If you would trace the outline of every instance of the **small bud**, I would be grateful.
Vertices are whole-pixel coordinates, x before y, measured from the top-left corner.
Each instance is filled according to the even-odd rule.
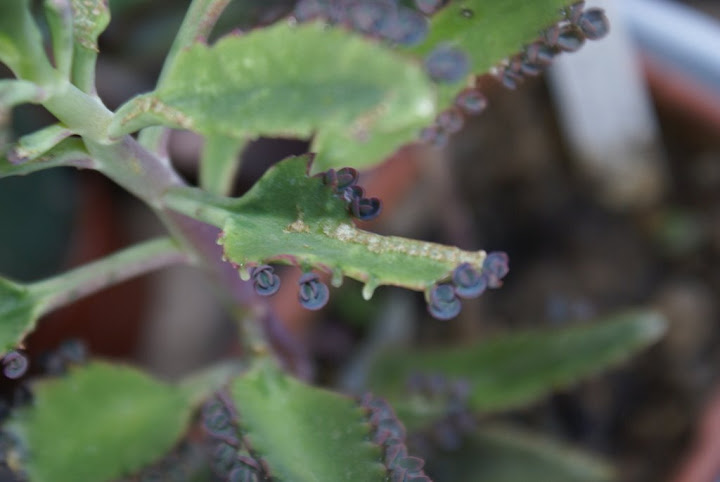
[[[574,52],[580,49],[585,42],[585,38],[582,31],[573,26],[566,26],[560,31],[555,45],[564,52]]]
[[[358,171],[355,168],[345,167],[336,172],[336,178],[337,182],[336,187],[339,191],[356,184],[359,177]]]
[[[429,294],[428,311],[434,317],[440,320],[448,320],[457,316],[461,309],[461,303],[456,294],[454,287],[450,284],[444,283],[435,286],[431,289]]]
[[[417,9],[423,13],[427,15],[431,15],[435,13],[443,4],[443,0],[415,0],[414,2]]]
[[[319,280],[319,276],[314,273],[306,273],[299,279],[299,292],[298,296],[300,302],[303,307],[309,310],[318,310],[325,306],[329,300],[329,288]]]
[[[280,289],[280,278],[274,273],[274,269],[269,265],[260,265],[252,269],[251,274],[255,291],[262,296],[269,296],[274,294]]]
[[[459,93],[455,100],[455,105],[459,107],[463,112],[469,115],[474,115],[479,114],[485,110],[488,104],[487,99],[479,90],[473,88],[467,89]]]
[[[372,197],[374,198],[354,198],[351,203],[350,208],[352,215],[362,221],[368,221],[374,219],[380,214],[382,206],[381,202],[378,198]]]
[[[506,276],[509,271],[509,258],[507,254],[503,252],[493,252],[488,254],[484,261],[481,274],[487,279],[487,286],[490,288],[498,288],[503,285],[501,279]]]
[[[437,82],[454,83],[460,81],[468,74],[470,66],[470,62],[468,57],[465,52],[454,47],[444,45],[440,45],[431,52],[425,60],[425,68],[431,78]]]
[[[462,113],[458,107],[451,107],[450,109],[446,110],[439,114],[437,121],[438,126],[446,132],[452,134],[459,132],[463,128],[464,120]]]
[[[11,351],[4,356],[2,360],[3,368],[3,374],[10,379],[17,379],[23,376],[27,371],[29,364],[29,359],[18,351]]]
[[[609,33],[610,27],[610,23],[602,9],[592,8],[584,12],[583,12],[578,21],[577,24],[587,39],[592,40],[597,40],[603,38]]]
[[[381,32],[381,36],[387,40],[394,43],[407,46],[413,46],[419,44],[427,37],[429,30],[428,19],[420,13],[412,9],[401,7],[387,19]]]
[[[487,280],[482,276],[468,263],[463,263],[454,270],[452,277],[453,283],[455,286],[455,293],[462,298],[474,298],[482,294],[485,290],[487,286]]]

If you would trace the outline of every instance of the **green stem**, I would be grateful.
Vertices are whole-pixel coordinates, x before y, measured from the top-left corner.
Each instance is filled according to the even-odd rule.
[[[222,229],[229,214],[223,205],[233,202],[229,199],[210,194],[200,189],[187,187],[175,187],[166,191],[162,198],[164,205],[171,209],[194,219],[202,221]]]
[[[80,45],[76,45],[74,49],[72,69],[72,82],[84,92],[96,96],[96,87],[95,82],[96,70],[96,66],[98,54],[97,52]]]
[[[48,99],[43,101],[43,105],[65,125],[75,133],[100,143],[108,144],[112,142],[107,133],[108,127],[113,116],[112,112],[106,108],[98,98],[87,94],[67,81],[57,83]]]
[[[33,283],[28,287],[37,298],[42,300],[41,305],[41,314],[45,314],[57,308],[68,304],[82,297],[89,295],[105,288],[150,271],[186,261],[186,256],[171,238],[161,238],[141,243],[123,250],[107,257],[45,280]]]
[[[187,12],[165,61],[159,77],[158,84],[161,84],[171,67],[178,53],[183,49],[193,44],[201,38],[205,38],[209,36],[218,19],[231,0],[193,0]],[[154,152],[165,156],[167,133],[167,128],[154,126],[141,130],[138,139],[140,144]]]

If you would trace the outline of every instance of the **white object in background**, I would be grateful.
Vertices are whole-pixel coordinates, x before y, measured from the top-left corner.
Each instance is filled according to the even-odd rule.
[[[688,6],[673,1],[661,0],[623,0],[618,6],[620,12],[627,22],[627,27],[634,39],[645,55],[670,66],[702,84],[720,98],[720,23],[715,19]]]
[[[602,200],[618,208],[645,206],[655,203],[663,194],[667,177],[666,166],[655,116],[634,47],[616,0],[587,1],[587,7],[599,7],[605,10],[611,24],[610,34],[599,41],[589,41],[576,53],[559,55],[549,73],[550,83],[566,142],[580,169],[595,182]]]

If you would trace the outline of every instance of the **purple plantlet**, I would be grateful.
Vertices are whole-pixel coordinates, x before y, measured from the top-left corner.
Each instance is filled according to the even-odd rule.
[[[501,82],[503,86],[510,90],[516,90],[522,82],[523,78],[512,71],[508,69],[505,69],[501,77]]]
[[[521,65],[521,73],[526,76],[531,77],[539,76],[542,71],[542,65],[525,61],[523,61]]]
[[[487,280],[487,286],[490,288],[498,288],[502,286],[502,279],[509,273],[509,258],[507,254],[503,252],[492,252],[487,255],[483,263],[482,274]]]
[[[462,298],[474,298],[482,294],[487,287],[487,280],[478,273],[469,263],[462,263],[453,271],[452,280],[455,287],[455,293]]]
[[[354,198],[350,205],[350,211],[353,216],[362,221],[369,221],[376,218],[380,214],[382,207],[382,202],[377,198],[374,197],[370,198]]]
[[[453,285],[446,283],[433,286],[429,293],[428,311],[434,318],[441,320],[448,320],[457,316],[461,309],[461,303],[456,294]]]
[[[554,47],[558,40],[560,33],[560,28],[557,24],[543,31],[542,36],[542,40],[547,46]]]
[[[26,373],[29,366],[29,361],[26,356],[17,351],[11,351],[4,356],[2,360],[3,368],[3,374],[10,379],[17,379],[21,377]]]
[[[322,173],[317,175],[321,177],[324,184],[331,187],[331,188],[336,189],[338,184],[338,179],[337,172],[332,168]]]
[[[441,149],[447,146],[449,142],[449,134],[445,131],[439,128],[434,139],[431,144],[431,146],[437,149]]]
[[[227,478],[227,482],[254,482],[258,481],[256,474],[250,469],[242,465],[236,465],[229,474]]]
[[[386,445],[385,454],[385,460],[386,466],[390,468],[394,468],[398,461],[408,456],[406,446],[401,442],[399,443],[392,443]]]
[[[425,60],[425,68],[431,78],[436,82],[453,83],[460,81],[468,74],[470,63],[469,59],[466,53],[457,48],[445,45],[440,45],[433,50]]]
[[[254,267],[251,272],[251,276],[253,280],[253,285],[256,293],[262,296],[269,296],[275,294],[279,290],[281,282],[279,277],[275,274],[272,266],[268,265],[259,265],[261,266]]]
[[[574,4],[563,9],[563,14],[566,20],[573,24],[577,23],[582,13],[585,6],[585,1],[581,1]]]
[[[213,451],[212,456],[212,468],[219,476],[226,476],[234,469],[236,465],[237,449],[229,444],[224,442],[220,442]]]
[[[397,467],[396,467],[394,468],[393,468],[390,480],[392,482],[404,482],[406,481],[407,471],[401,468]]]
[[[557,52],[552,47],[540,42],[536,42],[525,48],[524,57],[525,61],[532,64],[538,64],[542,66],[548,66],[553,60]]]
[[[423,469],[425,462],[420,458],[412,456],[408,456],[398,461],[397,465],[402,468],[410,472],[417,472]]]
[[[365,193],[363,188],[357,185],[353,185],[346,188],[342,191],[342,197],[346,202],[351,203],[356,199],[360,199],[364,197]]]
[[[380,34],[383,38],[389,41],[400,45],[411,46],[417,45],[424,41],[428,34],[429,30],[428,19],[420,13],[415,10],[403,7],[399,7],[394,14],[387,19]]]
[[[359,32],[369,34],[378,34],[383,31],[385,23],[395,14],[397,7],[395,3],[389,0],[363,0],[365,1],[355,3],[350,6],[350,22],[353,29]]]
[[[257,461],[251,457],[240,453],[237,457],[238,462],[247,466],[252,469],[257,471],[261,471],[262,469],[261,465]]]
[[[585,38],[581,30],[572,25],[568,25],[562,29],[557,39],[556,46],[561,50],[565,52],[574,52],[580,49],[585,42]]]
[[[464,118],[461,110],[457,107],[452,107],[439,114],[437,121],[438,126],[447,133],[452,134],[459,132],[462,128],[464,124]]]
[[[293,11],[294,18],[300,23],[322,18],[327,14],[328,0],[299,0]]]
[[[298,297],[301,304],[306,309],[315,311],[320,309],[326,305],[329,300],[329,288],[319,280],[319,276],[314,273],[306,273],[299,279],[299,290]]]
[[[431,15],[438,11],[443,4],[443,0],[415,0],[414,2],[417,9],[423,13],[427,15]]]
[[[329,21],[334,24],[344,24],[349,23],[349,7],[351,3],[351,0],[328,0],[328,5],[326,9],[326,15]]]
[[[608,19],[603,10],[598,8],[591,8],[582,13],[582,14],[576,23],[587,39],[592,40],[597,40],[606,36],[610,30],[610,24]]]
[[[377,424],[377,429],[379,432],[383,431],[387,431],[395,437],[400,439],[404,439],[406,435],[405,429],[398,419],[392,418],[386,418]]]
[[[476,115],[482,113],[487,108],[488,102],[484,94],[475,88],[468,88],[459,93],[455,100],[455,105],[461,109],[465,114],[472,115]]]
[[[359,174],[357,170],[353,168],[349,167],[345,167],[336,172],[336,179],[337,183],[335,187],[339,191],[356,184],[359,178]]]

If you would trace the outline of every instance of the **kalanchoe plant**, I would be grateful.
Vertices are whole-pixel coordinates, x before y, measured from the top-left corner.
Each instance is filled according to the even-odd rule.
[[[466,251],[450,246],[373,233],[355,225],[379,216],[382,201],[358,185],[360,169],[378,164],[406,143],[420,140],[439,147],[463,127],[466,117],[480,114],[489,103],[476,78],[491,72],[509,89],[541,71],[559,52],[576,50],[584,41],[601,38],[609,28],[604,13],[562,0],[474,0],[401,2],[393,0],[298,0],[285,18],[263,27],[207,41],[230,0],[193,0],[162,68],[156,88],[110,111],[98,95],[95,76],[99,37],[111,19],[107,0],[44,0],[44,14],[50,37],[49,51],[28,0],[0,1],[0,60],[15,77],[0,80],[0,110],[27,103],[42,105],[58,122],[22,137],[5,149],[0,178],[65,166],[97,170],[144,202],[166,226],[168,236],[144,242],[52,278],[26,284],[0,278],[0,345],[4,375],[10,379],[25,378],[29,360],[22,352],[24,340],[42,316],[77,299],[134,276],[176,264],[196,265],[208,276],[240,324],[245,348],[241,362],[213,366],[176,384],[161,383],[135,368],[94,360],[79,366],[85,354],[69,345],[46,360],[44,377],[32,385],[32,404],[23,390],[2,430],[13,447],[4,451],[6,464],[18,477],[40,482],[132,480],[137,476],[165,480],[428,481],[423,460],[409,453],[405,431],[461,413],[472,420],[472,410],[499,409],[538,398],[560,383],[567,383],[618,360],[658,338],[664,323],[652,314],[634,313],[608,323],[556,335],[532,334],[496,340],[480,350],[438,355],[445,362],[432,369],[438,354],[408,353],[417,370],[411,370],[395,357],[376,359],[367,382],[398,407],[399,418],[384,397],[351,398],[291,378],[295,360],[266,300],[282,288],[275,265],[290,265],[303,272],[296,287],[299,304],[312,311],[323,308],[331,296],[325,275],[336,288],[346,277],[361,281],[365,300],[380,286],[389,284],[424,293],[430,315],[445,321],[458,315],[463,300],[501,286],[510,266],[503,252]],[[261,135],[310,139],[312,153],[276,163],[243,197],[227,197],[245,144]],[[166,150],[169,129],[187,129],[204,136],[198,187],[190,187],[176,171]],[[425,371],[463,381],[446,396],[417,397],[417,390],[397,391],[409,375]],[[476,365],[491,373],[512,372],[522,386],[509,387],[511,376],[495,382],[477,379]],[[580,362],[557,363],[558,348],[570,339]],[[201,411],[202,435],[188,429]],[[422,392],[435,380],[422,378]]]

